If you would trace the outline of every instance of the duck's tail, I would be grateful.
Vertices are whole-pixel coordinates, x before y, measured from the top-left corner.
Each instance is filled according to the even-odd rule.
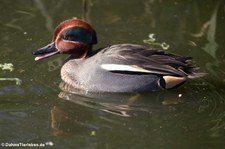
[[[207,73],[196,72],[192,72],[194,73],[188,74],[187,78],[193,79],[196,78],[203,77],[207,75]]]

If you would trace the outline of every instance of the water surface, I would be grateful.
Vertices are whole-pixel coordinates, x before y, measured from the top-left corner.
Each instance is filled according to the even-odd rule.
[[[12,63],[15,69],[11,72],[7,70],[0,71],[0,77],[16,77],[22,80],[22,85],[17,85],[12,81],[0,81],[0,143],[41,143],[52,142],[53,146],[45,145],[49,148],[105,148],[109,149],[122,148],[137,149],[182,148],[186,149],[193,148],[224,148],[225,132],[225,81],[224,72],[225,42],[225,5],[223,1],[195,1],[189,0],[185,1],[141,0],[118,1],[108,0],[86,0],[81,1],[63,0],[56,1],[52,0],[47,1],[41,0],[17,0],[13,1],[1,0],[0,11],[1,18],[0,29],[0,63]],[[58,87],[61,81],[59,71],[65,56],[56,56],[40,62],[34,62],[34,57],[30,52],[50,42],[52,37],[52,31],[59,22],[72,17],[82,18],[91,23],[97,32],[99,43],[93,48],[97,48],[118,43],[135,43],[147,45],[142,42],[151,33],[155,34],[157,44],[165,42],[171,46],[167,51],[193,57],[196,65],[200,67],[200,71],[208,73],[206,77],[188,82],[178,89],[151,93],[134,94],[103,94],[96,96],[85,97],[63,91]]]

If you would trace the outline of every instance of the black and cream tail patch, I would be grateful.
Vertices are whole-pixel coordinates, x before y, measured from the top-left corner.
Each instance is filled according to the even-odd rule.
[[[183,84],[186,80],[186,78],[184,77],[167,76],[164,76],[159,80],[158,85],[161,87],[167,89],[175,88]]]

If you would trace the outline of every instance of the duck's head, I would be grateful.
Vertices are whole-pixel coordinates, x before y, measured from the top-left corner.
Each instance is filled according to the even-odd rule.
[[[89,50],[91,50],[92,45],[97,43],[97,39],[95,30],[87,23],[85,21],[77,19],[70,19],[62,22],[57,26],[54,32],[52,42],[49,44],[37,50],[33,51],[33,54],[37,56],[35,59],[35,61],[41,60],[59,53],[66,54],[70,54],[72,58],[85,58]]]

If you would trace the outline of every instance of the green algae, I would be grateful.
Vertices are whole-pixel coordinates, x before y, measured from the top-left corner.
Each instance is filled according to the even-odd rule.
[[[156,42],[156,38],[154,36],[156,35],[152,33],[151,34],[150,33],[148,37],[150,37],[148,39],[144,39],[143,42],[152,46],[158,46],[165,50],[166,50],[171,46],[169,45],[168,44],[164,42],[160,43]]]
[[[12,63],[3,63],[5,64],[0,64],[0,68],[2,71],[7,70],[9,70],[11,73],[14,69],[14,67]],[[16,83],[16,85],[21,85],[22,81],[21,79],[17,78],[11,78],[5,77],[7,78],[1,78],[0,76],[0,81],[15,81]]]

